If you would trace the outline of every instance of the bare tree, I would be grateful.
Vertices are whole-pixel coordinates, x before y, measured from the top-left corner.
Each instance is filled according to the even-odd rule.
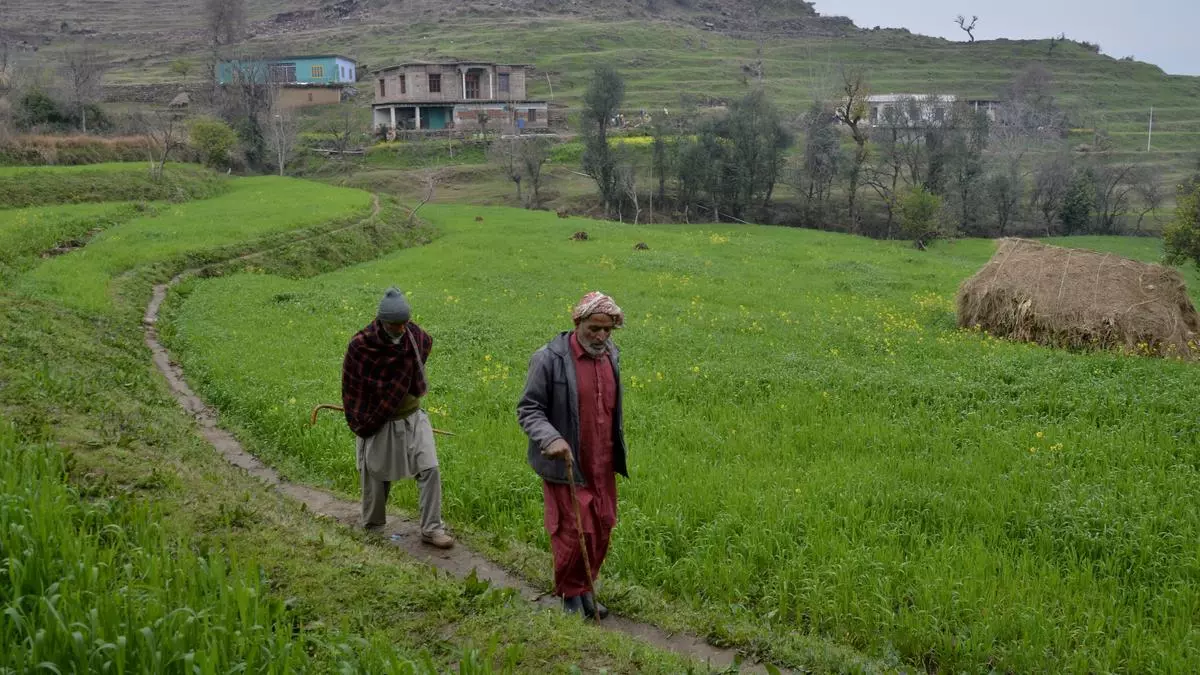
[[[991,175],[987,183],[987,194],[993,208],[996,219],[997,233],[1001,236],[1005,236],[1007,228],[1018,215],[1020,208],[1024,183],[1019,173],[1019,167],[1009,162],[1001,161],[996,172]]]
[[[134,114],[132,119],[135,126],[148,139],[147,152],[152,175],[157,179],[161,177],[166,163],[175,149],[183,146],[183,115],[177,111],[165,110],[156,110],[152,111],[140,111]]]
[[[905,166],[900,138],[906,131],[905,127],[910,123],[905,114],[903,103],[885,108],[876,127],[871,130],[872,141],[876,150],[864,168],[864,183],[873,189],[884,203],[887,211],[885,238],[890,239],[899,200],[898,189]]]
[[[619,164],[617,168],[618,181],[625,196],[634,209],[634,218],[633,222],[635,225],[639,223],[641,208],[638,198],[637,181],[637,173],[636,168],[631,162]]]
[[[1051,37],[1049,43],[1047,53],[1047,57],[1052,57],[1055,49],[1061,44],[1066,41],[1065,34],[1061,33],[1056,37]]]
[[[1125,216],[1129,206],[1130,196],[1136,186],[1132,180],[1135,169],[1133,164],[1124,163],[1120,164],[1101,164],[1092,169],[1095,180],[1095,231],[1101,234],[1114,234],[1118,232],[1121,218]]]
[[[536,136],[522,137],[520,151],[520,158],[523,171],[528,185],[527,200],[526,207],[531,208],[539,208],[541,200],[540,192],[543,176],[543,167],[549,158],[551,143],[548,139]]]
[[[437,186],[442,178],[437,171],[430,171],[424,176],[425,191],[422,199],[417,206],[410,211],[410,215],[408,221],[408,227],[413,227],[417,212],[428,202],[435,196]]]
[[[515,184],[518,204],[523,202],[521,184],[525,176],[523,164],[520,158],[520,139],[513,137],[498,139],[489,145],[487,154],[490,161],[498,166],[507,179]]]
[[[244,0],[204,0],[204,16],[207,35],[212,45],[216,46],[236,44],[242,40],[245,24],[245,9]]]
[[[1167,195],[1163,185],[1156,177],[1153,171],[1145,167],[1139,167],[1130,177],[1135,195],[1138,199],[1140,209],[1134,231],[1139,235],[1142,231],[1143,219],[1148,215],[1156,212],[1162,205]]]
[[[851,69],[842,68],[842,102],[835,112],[838,119],[850,129],[856,148],[850,169],[847,194],[848,206],[848,217],[853,228],[858,228],[858,213],[856,209],[857,195],[859,184],[868,153],[869,130],[866,121],[868,113],[867,102],[868,90],[864,72],[859,69]]]
[[[67,88],[71,106],[80,119],[80,130],[87,134],[87,108],[98,101],[102,93],[102,82],[104,74],[108,67],[105,57],[99,50],[86,42],[68,48],[63,52],[61,68],[63,80]]]
[[[261,126],[267,130],[266,137],[267,144],[273,154],[280,176],[284,175],[286,165],[292,156],[298,139],[299,125],[297,117],[292,110],[278,107],[270,113],[270,118],[262,122]]]
[[[268,118],[277,94],[277,84],[273,83],[264,61],[245,54],[239,54],[230,64],[228,82],[222,85],[217,92],[216,103],[220,116],[237,132],[247,165],[261,170],[267,162],[266,134],[262,122]]]
[[[490,117],[487,112],[480,110],[477,115],[477,123],[480,130],[480,134],[484,142],[486,142],[488,138],[488,125],[490,121]]]
[[[346,159],[352,154],[361,154],[360,148],[355,148],[356,141],[361,141],[363,132],[355,117],[355,108],[351,105],[340,105],[337,114],[326,123],[323,130],[332,135],[333,141],[333,152],[339,157],[341,169],[350,173],[354,165]]]
[[[960,14],[956,18],[956,22],[962,30],[968,34],[969,38],[969,42],[973,43],[975,40],[973,33],[975,27],[979,16],[972,16],[970,23],[968,25],[965,16]]]
[[[804,199],[807,218],[824,221],[832,183],[838,174],[842,163],[840,140],[836,127],[838,121],[832,110],[819,101],[814,101],[803,119],[805,143],[802,162],[795,174],[795,186]]]
[[[1042,221],[1047,237],[1054,231],[1054,223],[1062,206],[1063,198],[1067,196],[1067,188],[1070,184],[1070,178],[1074,172],[1074,162],[1068,151],[1060,151],[1040,157],[1033,169],[1033,188],[1030,194],[1030,207],[1042,215]]]

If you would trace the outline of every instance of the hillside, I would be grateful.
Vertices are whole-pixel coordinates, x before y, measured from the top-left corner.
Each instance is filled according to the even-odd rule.
[[[628,78],[628,108],[675,109],[684,104],[719,104],[742,95],[749,87],[748,67],[756,60],[756,31],[769,36],[764,54],[765,84],[776,101],[797,114],[815,97],[832,98],[841,66],[865,66],[874,93],[952,93],[969,96],[996,96],[1019,71],[1036,61],[1052,73],[1060,102],[1069,110],[1079,143],[1090,139],[1094,127],[1108,132],[1118,153],[1113,156],[1159,167],[1165,180],[1174,181],[1193,168],[1200,143],[1200,77],[1170,76],[1151,64],[1113,59],[1070,41],[1051,51],[1049,40],[992,40],[970,44],[910,34],[903,30],[861,30],[844,18],[818,16],[806,2],[790,3],[757,22],[747,0],[468,0],[461,2],[358,0],[299,2],[292,0],[248,0],[248,38],[239,50],[267,53],[339,52],[354,56],[366,70],[408,59],[461,58],[524,62],[537,68],[530,95],[575,105],[592,66],[600,60],[616,64]],[[41,58],[83,35],[106,46],[117,62],[107,81],[112,85],[179,82],[170,66],[186,63],[196,79],[210,53],[204,42],[199,1],[192,12],[170,15],[154,10],[150,1],[8,0],[5,15],[10,33],[39,46]],[[1151,105],[1156,110],[1153,150],[1146,154],[1146,125]]]

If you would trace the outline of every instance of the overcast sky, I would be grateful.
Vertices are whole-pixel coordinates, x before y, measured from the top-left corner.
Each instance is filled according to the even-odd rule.
[[[918,33],[956,39],[967,38],[954,21],[955,15],[980,16],[975,31],[976,39],[1013,38],[1045,38],[1063,33],[1072,39],[1098,43],[1105,54],[1118,58],[1131,55],[1138,60],[1155,64],[1172,74],[1200,75],[1200,0],[815,0],[815,7],[820,14],[848,16],[860,27],[902,27]]]

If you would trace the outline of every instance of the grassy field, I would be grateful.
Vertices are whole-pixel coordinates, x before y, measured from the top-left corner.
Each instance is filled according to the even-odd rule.
[[[216,267],[302,276],[373,258],[401,246],[429,241],[428,226],[408,227],[406,210],[384,197],[379,214],[348,230],[340,225],[361,216],[368,199],[363,192],[281,179],[233,179],[229,194],[245,196],[243,209],[214,199],[161,207],[171,212],[112,225],[108,235],[136,240],[140,254],[122,258],[112,237],[47,262],[38,258],[40,244],[57,237],[58,226],[122,212],[128,204],[106,204],[3,211],[4,237],[22,247],[4,251],[11,273],[31,272],[0,288],[0,541],[0,670],[72,672],[376,672],[409,673],[571,672],[577,663],[612,672],[703,672],[703,668],[615,633],[600,632],[555,614],[535,611],[512,593],[480,582],[454,580],[407,559],[386,543],[319,519],[219,457],[200,437],[149,364],[140,318],[152,281],[165,280],[189,263],[268,246],[262,256]],[[65,290],[85,293],[118,269],[125,283],[111,286],[113,304],[80,301],[74,294],[28,293],[48,265],[75,283]],[[304,241],[281,242],[288,228]],[[268,210],[288,217],[264,218]]]
[[[64,244],[81,243],[91,235],[150,211],[156,207],[138,203],[101,203],[91,204],[37,207],[0,210],[0,279],[13,276],[17,265],[33,266],[39,254]]]
[[[1194,510],[1200,433],[1191,403],[1200,392],[1195,365],[1115,355],[1065,353],[954,330],[953,296],[958,283],[991,256],[989,241],[960,240],[921,254],[903,245],[782,228],[642,227],[558,219],[552,214],[461,206],[430,206],[427,215],[445,234],[428,246],[306,281],[243,275],[195,284],[175,313],[170,341],[192,379],[258,452],[290,475],[356,492],[350,433],[333,419],[310,430],[304,422],[311,405],[338,400],[340,363],[348,336],[368,321],[380,290],[394,282],[409,291],[419,320],[436,338],[427,408],[437,425],[459,435],[439,442],[450,520],[536,579],[548,576],[539,486],[527,467],[514,409],[530,353],[568,323],[570,304],[596,286],[614,294],[630,317],[621,334],[633,479],[622,483],[622,512],[602,591],[616,609],[762,650],[785,663],[837,670],[869,663],[957,671],[1190,671],[1200,665],[1195,623],[1200,519]],[[1151,260],[1161,255],[1154,239],[1066,239]],[[576,229],[588,229],[591,242],[567,241]],[[270,343],[261,340],[263,323],[279,327]],[[1200,279],[1191,268],[1185,273],[1195,296]]]
[[[48,261],[35,269],[18,284],[19,290],[53,299],[70,306],[101,313],[112,308],[112,279],[140,266],[179,259],[279,233],[318,226],[339,219],[349,223],[368,214],[371,207],[370,194],[274,176],[241,179],[226,193],[216,198],[178,205],[154,215],[136,219],[98,235],[85,249]]]

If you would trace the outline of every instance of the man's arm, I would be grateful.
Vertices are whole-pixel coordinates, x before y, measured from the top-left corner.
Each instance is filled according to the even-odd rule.
[[[527,436],[541,448],[543,452],[550,450],[552,445],[558,445],[554,441],[562,441],[562,446],[567,445],[562,435],[549,421],[547,413],[550,408],[550,394],[552,386],[550,370],[550,357],[547,351],[540,350],[531,357],[525,388],[517,407],[517,419]]]

